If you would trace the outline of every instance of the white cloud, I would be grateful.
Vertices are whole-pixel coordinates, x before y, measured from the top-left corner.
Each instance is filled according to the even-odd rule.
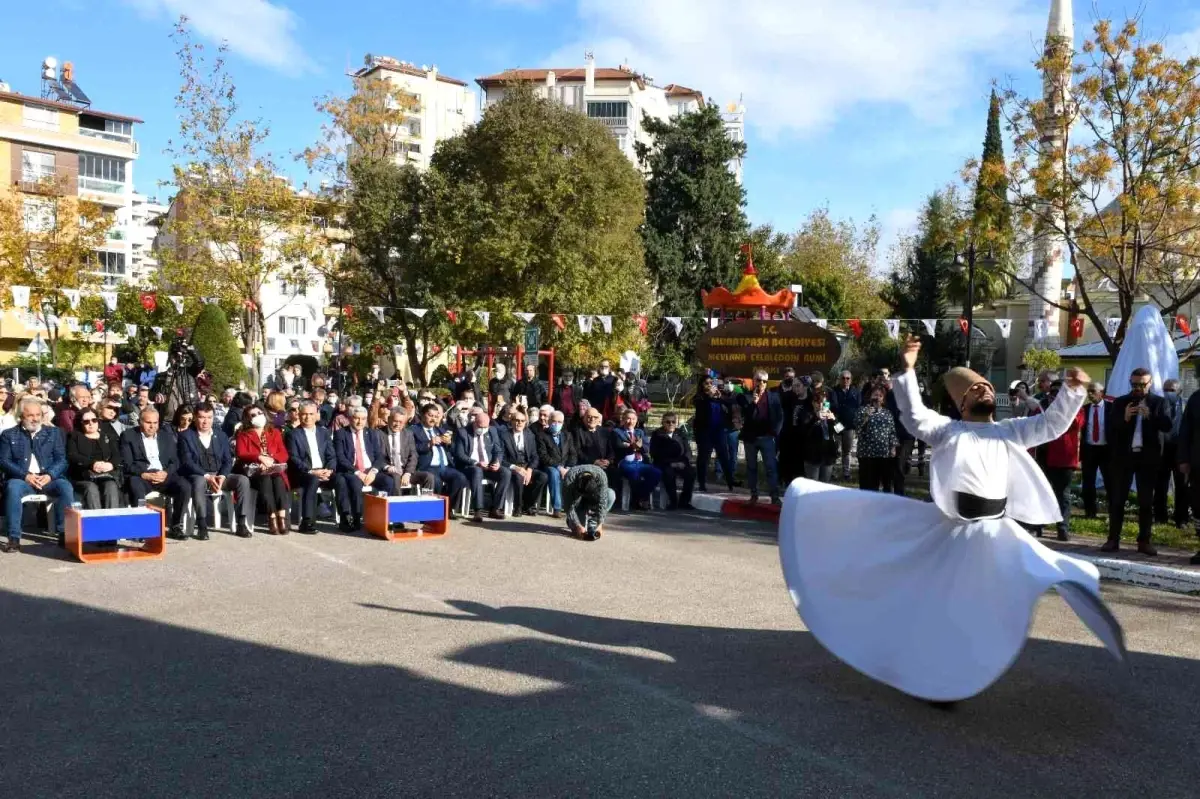
[[[893,208],[880,216],[880,238],[875,267],[876,274],[882,275],[890,272],[897,256],[898,249],[905,237],[913,233],[920,217],[920,212],[914,208]]]
[[[1033,0],[743,0],[739,5],[723,0],[578,0],[578,11],[593,36],[560,49],[547,63],[565,66],[580,64],[584,50],[594,50],[601,65],[614,66],[622,60],[661,83],[676,82],[693,87],[722,104],[743,95],[748,109],[747,122],[767,135],[823,129],[848,110],[871,104],[896,104],[924,121],[945,121],[963,100],[978,97],[989,80],[1011,67],[1029,67],[1045,28],[1046,3]]]
[[[148,15],[187,16],[197,33],[207,39],[227,43],[230,51],[248,60],[281,72],[295,74],[315,71],[315,65],[294,37],[299,20],[294,12],[269,0],[123,0],[129,5]]]

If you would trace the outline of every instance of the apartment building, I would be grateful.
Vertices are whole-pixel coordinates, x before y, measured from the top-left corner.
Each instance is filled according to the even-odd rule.
[[[40,225],[54,214],[56,197],[76,197],[99,203],[115,222],[104,245],[97,251],[94,266],[105,285],[116,285],[131,278],[132,245],[116,223],[131,212],[134,164],[139,152],[133,128],[143,121],[135,117],[97,110],[77,83],[75,68],[69,61],[60,66],[55,58],[48,58],[41,64],[39,93],[23,93],[17,84],[0,81],[0,192],[14,192],[22,197],[26,225]],[[0,320],[0,350],[12,352],[24,341],[42,331],[27,313],[8,309]]]
[[[394,145],[396,160],[401,163],[410,163],[423,169],[428,167],[434,150],[440,141],[458,135],[475,120],[475,98],[467,82],[440,73],[437,66],[417,65],[390,57],[367,54],[364,60],[364,66],[352,74],[355,79],[378,78],[390,81],[414,99],[414,109],[405,113],[405,121],[396,134]]]
[[[137,285],[149,285],[154,283],[158,269],[158,262],[154,249],[154,243],[169,206],[161,204],[155,199],[136,193],[131,196],[131,203],[128,209],[122,209],[117,216],[117,225],[112,234],[119,240],[128,241],[130,257],[128,275],[130,281]]]
[[[673,83],[662,86],[656,84],[654,78],[637,72],[625,64],[615,68],[597,67],[592,53],[586,53],[584,66],[565,68],[513,69],[476,79],[483,92],[483,109],[503,99],[506,86],[514,82],[536,83],[536,93],[606,124],[620,150],[636,164],[635,143],[651,143],[651,138],[642,125],[643,114],[662,120],[697,110],[705,105],[706,101],[701,91]],[[740,102],[729,105],[723,114],[727,134],[736,141],[744,141],[744,108]],[[740,161],[729,165],[740,182],[743,167]]]

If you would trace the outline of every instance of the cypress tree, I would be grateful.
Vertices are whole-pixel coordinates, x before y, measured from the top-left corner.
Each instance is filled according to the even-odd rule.
[[[216,303],[204,305],[196,321],[193,333],[193,343],[198,353],[204,358],[206,370],[212,375],[214,388],[220,389],[226,386],[237,386],[246,379],[247,372],[238,343],[231,330],[228,319],[220,307]]]
[[[976,289],[976,302],[984,302],[1004,296],[1010,288],[1003,272],[1009,258],[1013,234],[1012,213],[1007,197],[1009,186],[1000,123],[1000,98],[993,89],[991,95],[982,157],[975,189],[972,223],[972,234],[980,256],[990,251],[997,259],[997,266],[988,273],[977,272]]]

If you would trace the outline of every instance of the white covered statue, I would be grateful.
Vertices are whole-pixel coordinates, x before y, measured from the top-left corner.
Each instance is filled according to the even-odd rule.
[[[1053,587],[1119,660],[1126,656],[1121,628],[1100,598],[1098,572],[1093,564],[1047,549],[1017,524],[1050,525],[1062,518],[1048,483],[1026,450],[1060,437],[1075,417],[1084,399],[1087,376],[1077,369],[1068,370],[1062,391],[1044,414],[994,423],[995,392],[985,379],[969,369],[957,368],[946,375],[947,394],[957,403],[965,421],[954,421],[923,406],[913,367],[921,344],[913,339],[903,353],[907,369],[895,382],[896,399],[905,428],[933,447],[930,469],[933,504],[888,494],[859,491],[798,478],[788,489],[780,521],[779,547],[786,583],[804,623],[827,649],[860,672],[914,696],[938,703],[973,697],[1001,676],[1021,652],[1038,597]]]

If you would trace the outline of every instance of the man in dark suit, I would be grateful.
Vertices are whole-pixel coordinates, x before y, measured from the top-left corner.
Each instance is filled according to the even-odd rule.
[[[182,519],[187,503],[192,500],[192,484],[179,473],[180,464],[174,435],[160,427],[160,414],[154,406],[148,406],[140,412],[137,428],[126,430],[121,437],[123,471],[127,478],[127,489],[133,506],[144,500],[147,494],[154,491],[161,492],[171,498],[171,508],[169,537],[178,540],[185,540]]]
[[[1194,531],[1200,538],[1200,391],[1192,393],[1186,404],[1182,415],[1177,442],[1177,458],[1179,471],[1189,479]],[[1200,565],[1200,550],[1190,560],[1191,564]],[[1183,501],[1177,494],[1176,501]]]
[[[442,426],[443,411],[437,403],[426,403],[420,407],[420,423],[410,427],[418,458],[417,469],[435,475],[435,490],[450,499],[452,517],[458,517],[455,500],[468,484],[467,477],[453,466],[452,448],[453,434]]]
[[[560,518],[563,512],[562,481],[570,467],[577,459],[574,447],[574,437],[564,430],[565,414],[557,410],[551,414],[549,424],[543,429],[535,434],[537,445],[539,466],[546,476],[551,498],[553,518]]]
[[[1166,412],[1171,421],[1172,427],[1163,437],[1162,460],[1155,489],[1154,516],[1156,524],[1165,524],[1172,520],[1178,529],[1182,529],[1188,519],[1188,502],[1183,498],[1188,497],[1187,478],[1178,468],[1178,440],[1183,414],[1183,403],[1179,391],[1180,385],[1177,379],[1167,379],[1163,385],[1163,390]],[[1175,499],[1173,517],[1168,514],[1168,497],[1173,478]]]
[[[386,465],[385,470],[393,479],[395,495],[399,495],[401,490],[415,485],[427,492],[433,492],[435,484],[434,474],[417,470],[418,456],[412,432],[406,428],[407,422],[407,412],[398,406],[389,413],[389,428],[384,434],[386,450]]]
[[[1157,551],[1151,543],[1154,490],[1162,458],[1162,435],[1172,430],[1164,398],[1148,393],[1153,379],[1146,368],[1137,368],[1130,375],[1131,392],[1113,401],[1106,423],[1106,435],[1110,452],[1110,474],[1113,482],[1108,487],[1109,519],[1108,539],[1100,551],[1109,552],[1118,551],[1127,498],[1136,477],[1139,514],[1138,552],[1148,555],[1156,555]]]
[[[653,433],[650,443],[650,455],[652,463],[662,471],[662,483],[667,493],[669,510],[682,509],[692,509],[691,501],[696,477],[696,472],[690,461],[690,445],[686,438],[678,431],[676,413],[668,412],[663,415],[661,428]],[[680,498],[676,481],[677,476],[682,478],[684,483],[682,498]]]
[[[510,416],[510,429],[501,432],[500,436],[503,448],[502,465],[510,470],[514,495],[514,517],[523,514],[536,515],[536,506],[542,490],[547,486],[548,476],[539,469],[540,463],[538,455],[536,437],[527,427],[528,415],[524,410],[514,409]]]
[[[784,423],[782,404],[778,393],[767,391],[768,374],[759,369],[755,372],[753,392],[738,395],[736,400],[741,412],[742,428],[740,437],[745,449],[748,484],[751,490],[750,502],[758,502],[758,457],[760,453],[767,475],[767,480],[772,504],[781,505],[778,477],[776,442]]]
[[[5,507],[8,539],[0,546],[0,553],[20,553],[21,524],[23,512],[22,498],[29,495],[42,494],[54,498],[54,517],[51,532],[57,532],[61,544],[64,531],[64,509],[74,503],[74,488],[65,478],[67,463],[63,433],[57,428],[43,424],[44,405],[37,397],[27,396],[21,400],[20,408],[21,424],[0,433],[0,467],[6,482]]]
[[[1082,479],[1082,499],[1086,518],[1096,518],[1097,514],[1096,481],[1097,473],[1101,475],[1104,485],[1109,487],[1110,473],[1106,424],[1108,416],[1111,412],[1111,402],[1104,400],[1104,385],[1097,383],[1090,383],[1087,390],[1087,400],[1083,408],[1085,422],[1080,438],[1080,448]]]
[[[340,528],[344,533],[361,529],[363,512],[363,492],[368,491],[381,491],[391,495],[394,487],[392,477],[384,471],[386,464],[386,454],[385,445],[378,431],[366,428],[368,410],[358,405],[351,413],[349,426],[338,430],[334,435],[334,448],[336,460],[335,484],[341,516]]]
[[[606,472],[615,473],[616,451],[611,430],[602,426],[602,414],[598,408],[590,407],[585,413],[583,427],[575,431],[573,438],[574,459],[570,460],[565,464],[569,467],[579,465],[594,465],[606,470]]]
[[[472,519],[476,522],[482,522],[483,480],[493,483],[493,494],[490,517],[496,519],[504,519],[503,507],[510,487],[511,471],[502,464],[504,453],[498,432],[491,429],[490,420],[486,413],[480,411],[475,416],[471,426],[456,431],[453,451],[456,468],[465,475],[472,492]]]
[[[532,364],[526,364],[524,368],[524,377],[515,384],[512,391],[513,397],[520,396],[526,397],[526,407],[534,412],[543,405],[547,404],[548,392],[547,388],[537,377],[537,367]]]
[[[237,535],[244,538],[251,536],[250,523],[254,515],[254,505],[248,477],[240,474],[232,474],[233,458],[229,440],[221,430],[214,428],[214,409],[210,403],[201,403],[195,408],[194,425],[178,436],[180,461],[179,473],[190,482],[196,519],[195,537],[199,540],[209,540],[206,496],[211,493],[216,497],[223,493],[229,493],[236,499]]]
[[[333,485],[337,462],[332,435],[328,428],[320,425],[320,405],[312,400],[304,400],[299,409],[300,426],[292,430],[287,437],[289,484],[299,489],[301,510],[300,533],[316,533],[315,521],[320,488]]]

